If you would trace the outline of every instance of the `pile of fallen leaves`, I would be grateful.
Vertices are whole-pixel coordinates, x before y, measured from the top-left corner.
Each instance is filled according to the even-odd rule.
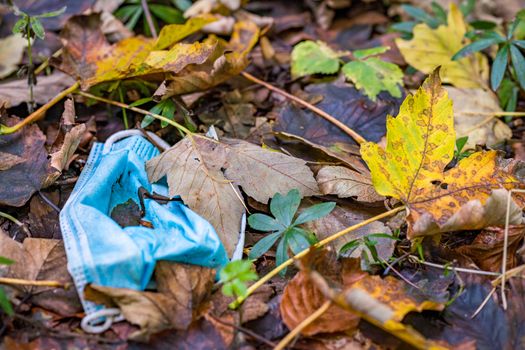
[[[0,286],[0,333],[5,349],[91,348],[132,349],[192,348],[197,349],[261,348],[339,349],[444,348],[521,348],[525,313],[524,255],[525,129],[520,117],[525,116],[525,8],[523,0],[497,2],[451,1],[321,1],[160,0],[156,1],[48,0],[40,1],[18,0],[0,6]],[[147,131],[173,145],[143,165],[150,182],[166,181],[170,196],[157,201],[177,199],[212,224],[230,258],[243,242],[243,259],[231,262],[221,270],[167,261],[157,262],[150,287],[146,291],[89,284],[78,296],[69,269],[58,216],[82,173],[93,145],[124,129],[135,129],[158,147]],[[122,317],[100,333],[88,333],[81,322],[85,315],[80,298],[120,310]],[[145,225],[138,204],[130,200],[115,207],[110,216],[121,226]]]

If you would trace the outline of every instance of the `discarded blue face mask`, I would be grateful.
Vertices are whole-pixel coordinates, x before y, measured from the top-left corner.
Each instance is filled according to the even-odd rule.
[[[144,220],[150,222],[154,228],[139,226],[131,226],[123,228],[111,218],[111,212],[118,205],[131,199],[140,206],[139,189],[143,187],[147,192],[167,196],[168,192],[167,186],[160,184],[150,184],[145,169],[145,162],[159,154],[158,149],[142,136],[132,136],[118,142],[112,143],[120,137],[140,133],[136,130],[116,134],[104,144],[98,143],[94,144],[86,164],[69,199],[60,214],[60,223],[68,260],[68,269],[74,281],[86,313],[93,314],[102,307],[84,299],[83,294],[84,287],[89,283],[105,286],[141,290],[145,289],[150,281],[157,260],[167,260],[216,268],[223,266],[229,261],[224,247],[214,229],[207,221],[179,202],[171,201],[163,205],[152,199],[143,198]],[[155,135],[151,134],[157,145],[169,146]]]

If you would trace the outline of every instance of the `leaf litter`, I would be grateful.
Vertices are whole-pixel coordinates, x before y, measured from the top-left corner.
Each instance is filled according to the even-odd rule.
[[[29,0],[15,4],[32,16],[42,15],[42,32],[56,41],[59,30],[62,49],[51,57],[31,57],[26,38],[16,41],[10,33],[16,9],[0,4],[1,14],[8,14],[0,26],[2,53],[0,96],[2,126],[0,130],[0,298],[2,330],[6,348],[84,347],[89,348],[165,348],[170,346],[198,348],[282,348],[293,346],[335,349],[345,344],[354,348],[404,348],[496,347],[518,348],[524,291],[519,278],[523,269],[523,164],[518,153],[524,139],[520,119],[524,106],[522,88],[524,13],[506,14],[481,29],[479,21],[489,18],[480,4],[386,5],[370,2],[365,11],[345,1],[297,2],[181,1],[138,4],[129,1],[69,3],[64,14],[52,18],[57,2],[48,0],[35,5]],[[144,165],[151,183],[168,184],[168,195],[148,194],[157,203],[182,202],[212,224],[229,256],[241,253],[244,257],[220,270],[160,260],[146,291],[100,285],[92,281],[79,295],[72,283],[58,215],[80,178],[93,145],[122,128],[145,128],[149,140],[163,152]],[[120,310],[125,318],[97,336],[85,332],[81,324],[83,298]],[[111,210],[111,218],[123,228],[147,227],[143,204],[125,198]],[[508,307],[493,291],[503,287],[488,279],[496,276],[506,269]],[[32,97],[26,84],[36,66],[42,62]],[[135,9],[135,23],[122,23],[115,14]],[[29,115],[24,104],[32,99],[44,107]],[[506,42],[489,41],[501,32],[511,33]],[[508,64],[501,66],[504,44],[509,46]],[[341,123],[362,138],[353,138],[336,123]],[[157,136],[174,146],[165,148]],[[321,118],[315,107],[331,116]],[[12,134],[7,127],[23,125]],[[84,11],[91,6],[104,14]]]

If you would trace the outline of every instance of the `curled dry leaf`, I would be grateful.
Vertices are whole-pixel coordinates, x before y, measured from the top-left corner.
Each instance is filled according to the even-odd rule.
[[[151,335],[167,329],[187,330],[192,321],[200,317],[194,313],[201,303],[211,292],[215,275],[214,270],[202,267],[165,262],[160,262],[156,270],[159,293],[139,291],[130,289],[106,287],[94,285],[88,285],[84,291],[87,299],[108,306],[119,307],[127,321],[140,327],[140,330],[131,334],[130,339],[140,341],[147,341]]]
[[[401,107],[399,115],[395,118],[389,117],[387,121],[387,144],[385,149],[375,143],[367,142],[361,146],[361,153],[371,170],[373,184],[379,194],[396,198],[402,201],[408,208],[408,234],[410,238],[442,232],[484,228],[493,225],[501,225],[505,221],[507,193],[509,189],[525,187],[518,179],[503,166],[496,151],[487,151],[477,152],[459,162],[457,166],[447,171],[443,171],[453,158],[455,143],[455,132],[453,124],[452,104],[441,84],[437,69],[424,83],[414,96],[408,96]],[[522,222],[521,208],[524,204],[521,195],[515,195],[510,214],[510,224],[518,224]]]
[[[397,39],[395,42],[407,63],[426,74],[430,74],[436,67],[441,66],[442,70],[443,82],[450,83],[459,88],[483,88],[486,84],[488,76],[488,65],[487,58],[478,52],[466,57],[453,61],[451,57],[464,46],[464,36],[467,31],[467,26],[462,14],[458,8],[454,3],[450,3],[450,7],[446,25],[441,25],[437,29],[433,29],[425,23],[421,23],[416,25],[413,30],[413,39],[409,40]]]
[[[471,244],[462,246],[456,249],[456,251],[469,257],[473,260],[480,269],[484,270],[497,272],[501,271],[505,229],[502,227],[488,227],[480,232]],[[520,244],[525,236],[525,225],[510,225],[508,233],[508,252],[507,269],[511,269],[517,265],[517,257],[516,252],[520,246]]]
[[[243,207],[242,198],[238,192],[237,186],[241,186],[248,195],[260,202],[265,203],[277,192],[285,193],[294,188],[298,189],[303,197],[318,194],[318,188],[312,173],[303,160],[267,150],[244,141],[225,139],[219,142],[200,136],[187,137],[165,152],[148,162],[146,166],[150,180],[154,183],[166,175],[170,191],[170,196],[180,195],[186,204],[209,221],[214,227],[230,255],[237,244]]]
[[[348,168],[340,166],[326,166],[320,169],[316,177],[320,189],[323,194],[332,194],[336,195],[340,198],[356,197],[357,201],[370,202],[380,201],[384,199],[384,197],[377,194],[373,186],[369,173],[362,174]]]
[[[47,153],[44,147],[45,141],[45,137],[37,125],[33,124],[16,133],[8,135],[3,135],[0,140],[0,154],[9,155],[11,162],[11,166],[3,170],[0,170],[0,184],[10,184],[0,186],[0,205],[16,206],[18,207],[24,205],[34,193],[42,188],[44,182],[50,171],[49,165],[47,157]],[[12,117],[4,119],[6,125],[11,126],[19,122],[20,118]]]
[[[489,115],[491,113],[502,112],[497,96],[491,90],[475,89],[463,89],[447,86],[445,88],[453,102],[454,118],[454,124],[456,129],[457,137],[468,136],[468,140],[466,145],[466,149],[473,148],[477,145],[484,145],[491,146],[504,141],[512,137],[512,132],[508,125],[499,119]]]

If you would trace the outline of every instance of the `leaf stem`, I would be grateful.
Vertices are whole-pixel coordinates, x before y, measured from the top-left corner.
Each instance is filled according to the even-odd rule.
[[[23,285],[32,286],[53,287],[66,289],[70,288],[68,283],[62,283],[58,281],[48,280],[30,280],[20,279],[14,278],[0,277],[0,284],[13,285]]]
[[[0,217],[4,217],[6,219],[11,221],[17,225],[21,227],[25,225],[14,217],[9,214],[0,211]]]
[[[298,336],[301,331],[320,317],[326,312],[333,303],[331,300],[326,300],[315,312],[302,321],[275,346],[274,350],[284,350],[287,345],[297,336]]]
[[[300,252],[280,265],[275,267],[275,268],[248,288],[246,295],[239,297],[228,306],[233,309],[236,308],[245,301],[247,297],[251,295],[254,291],[271,279],[281,271],[289,266],[299,259],[308,254],[312,249],[316,249],[326,245],[327,244],[348,233],[356,230],[373,222],[395,214],[405,209],[405,206],[400,206],[356,224],[338,232],[322,240],[308,248]]]
[[[268,83],[255,77],[247,72],[241,72],[241,75],[247,79],[253,82],[263,86],[270,90],[275,92],[286,97],[318,114],[320,116],[338,127],[348,135],[351,137],[359,144],[366,142],[366,139],[345,124],[335,118],[331,115],[298,97],[291,94]]]
[[[76,94],[98,101],[102,102],[119,107],[131,110],[138,113],[151,116],[162,121],[164,121],[169,124],[188,135],[194,134],[188,129],[182,125],[170,119],[158,114],[136,107],[131,106],[127,104],[97,96],[90,93],[85,92],[81,91],[77,91]]]
[[[55,96],[52,100],[48,102],[32,113],[22,121],[18,123],[13,126],[7,126],[0,124],[0,135],[4,135],[9,134],[16,132],[23,127],[36,121],[40,119],[44,116],[45,112],[60,101],[65,97],[79,88],[80,84],[77,82],[72,85],[72,86]]]

